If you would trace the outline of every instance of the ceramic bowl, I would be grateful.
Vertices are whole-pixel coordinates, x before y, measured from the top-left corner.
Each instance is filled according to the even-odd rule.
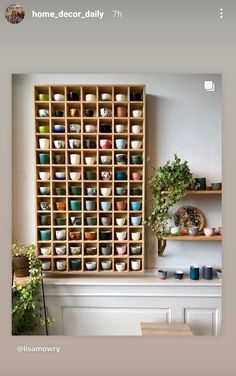
[[[101,224],[104,226],[109,226],[111,223],[111,217],[109,216],[103,216],[99,219],[101,220]]]
[[[131,270],[136,271],[140,270],[141,268],[141,260],[139,259],[132,259],[131,262]]]
[[[127,99],[126,95],[122,94],[116,94],[115,96],[115,100],[118,102],[123,102],[127,100]]]
[[[80,180],[81,176],[81,173],[79,172],[71,172],[69,173],[70,179],[74,181],[75,180]]]
[[[134,241],[139,241],[141,236],[141,232],[131,232],[131,239]]]
[[[115,179],[118,180],[127,180],[127,172],[125,171],[115,171]]]
[[[46,226],[51,225],[51,215],[40,215],[40,221],[41,225]]]
[[[45,186],[47,187],[41,186],[40,185],[39,190],[41,195],[49,195],[50,193],[50,187]]]
[[[40,251],[42,255],[50,255],[51,253],[51,247],[50,246],[48,247],[40,247]]]
[[[88,117],[93,117],[95,112],[93,109],[85,109],[85,116]]]
[[[117,262],[116,261],[115,266],[116,271],[120,272],[124,271],[126,267],[126,263],[124,262]]]
[[[49,110],[45,109],[39,109],[39,112],[38,110],[39,117],[49,117]]]
[[[84,140],[84,148],[89,149],[95,149],[96,147],[96,140],[94,139],[88,139]]]
[[[55,133],[65,133],[65,126],[58,124],[59,125],[54,125],[53,128]]]
[[[167,271],[159,269],[158,272],[158,277],[161,279],[166,279],[167,277]]]
[[[112,158],[110,155],[102,155],[100,156],[101,164],[106,165],[107,165],[111,164]]]
[[[127,249],[126,245],[122,245],[124,246],[116,246],[116,253],[119,255],[124,255],[125,254]]]
[[[61,226],[67,225],[66,224],[66,218],[64,217],[56,217],[55,220],[56,225]]]
[[[191,236],[196,236],[199,232],[199,227],[189,227],[188,230],[188,234]]]
[[[102,171],[101,174],[101,178],[105,181],[111,180],[112,176],[112,172],[110,171]]]
[[[70,163],[73,165],[79,165],[80,163],[80,154],[70,154]]]
[[[78,92],[72,91],[71,90],[68,94],[68,100],[71,101],[78,101],[80,100],[80,96]]]
[[[126,210],[127,203],[125,202],[127,201],[116,201],[116,208],[118,211],[122,211]]]
[[[103,187],[102,186],[101,191],[102,196],[110,196],[111,192],[112,189],[109,187]]]
[[[112,98],[111,94],[107,93],[102,93],[101,96],[101,100],[104,101],[111,101],[112,99]]]
[[[62,140],[54,140],[53,144],[54,142],[54,147],[57,149],[63,149],[65,146],[65,142]]]
[[[71,259],[70,262],[70,266],[71,270],[75,270],[74,271],[82,269],[81,268],[81,259]]]
[[[86,190],[88,196],[96,196],[96,188],[92,187],[87,187]]]
[[[217,279],[222,279],[222,270],[221,269],[217,269],[216,272]]]
[[[55,203],[56,209],[60,211],[62,211],[66,210],[66,202],[60,201],[56,202]]]
[[[53,95],[54,101],[64,101],[65,100],[65,96],[61,94],[60,94],[57,93]]]
[[[101,262],[101,266],[102,270],[110,270],[112,265],[112,261],[110,260],[102,260]]]
[[[105,240],[103,241],[110,240],[111,240],[112,235],[112,231],[107,230],[105,231],[100,231],[100,240]]]
[[[44,93],[40,93],[38,96],[39,101],[49,101],[49,95]]]
[[[41,268],[42,270],[47,271],[51,269],[51,261],[42,261]]]
[[[72,240],[80,240],[81,238],[81,232],[79,231],[73,231],[69,232],[69,239]]]
[[[116,160],[116,164],[119,165],[123,165],[127,164],[127,155],[125,154],[116,154],[115,158]]]
[[[111,246],[109,245],[104,246],[106,245],[102,246],[101,246],[100,250],[101,250],[102,255],[110,255],[112,250]]]
[[[184,272],[182,271],[177,271],[175,272],[174,273],[174,278],[178,280],[179,280],[183,279],[184,275]]]
[[[142,247],[140,246],[131,246],[130,249],[131,254],[134,255],[140,255],[142,251]]]
[[[93,165],[95,162],[95,158],[93,157],[85,157],[85,163],[88,165]]]
[[[91,271],[96,269],[97,265],[96,261],[89,261],[85,263],[86,270]]]
[[[85,97],[85,101],[90,102],[96,101],[96,95],[92,94],[86,94]]]
[[[100,139],[100,147],[103,149],[110,149],[112,146],[111,140],[109,139]]]
[[[125,195],[127,190],[125,187],[116,187],[116,194],[119,195]]]
[[[56,267],[58,271],[62,271],[66,270],[66,260],[57,260],[56,263]]]
[[[81,195],[81,186],[71,186],[70,189],[71,194],[74,195]]]
[[[72,133],[79,133],[81,129],[81,126],[79,124],[75,123],[71,123],[70,125],[69,123],[69,132]]]
[[[136,118],[142,117],[142,110],[133,110],[132,112],[132,116]]]
[[[131,128],[131,132],[134,134],[139,134],[141,131],[141,126],[139,125],[132,125]]]
[[[142,99],[142,93],[138,92],[131,92],[130,96],[130,100],[133,101],[141,101]]]
[[[100,116],[103,117],[110,117],[112,114],[112,110],[109,108],[100,108]]]
[[[117,240],[122,241],[124,241],[126,239],[127,233],[126,231],[121,231],[123,232],[116,232],[116,236]]]
[[[56,230],[55,232],[56,238],[56,240],[62,241],[60,240],[65,240],[66,238],[66,230],[64,229],[60,230]]]
[[[207,227],[208,228],[204,228],[204,230],[203,230],[206,237],[210,237],[213,236],[215,232],[215,228]]]
[[[220,182],[216,183],[211,183],[211,186],[212,190],[221,190],[222,188],[222,183]]]
[[[124,226],[126,221],[126,218],[124,217],[122,218],[116,218],[116,224],[121,227],[122,226]]]
[[[126,139],[116,139],[115,141],[115,145],[117,149],[125,149],[127,145],[127,143]]]
[[[73,211],[80,211],[81,209],[81,200],[70,200],[69,202],[70,210]]]
[[[57,117],[63,117],[64,115],[64,111],[59,110],[55,110],[54,112],[54,116]]]
[[[142,189],[137,187],[132,188],[130,190],[130,194],[136,196],[142,196]]]
[[[116,133],[124,133],[125,129],[125,126],[122,124],[117,124],[116,123],[115,128]]]
[[[70,220],[71,225],[76,226],[82,225],[81,224],[81,216],[72,216],[71,215]]]
[[[90,200],[85,200],[85,209],[88,211],[92,211],[96,210],[96,201]]]
[[[140,172],[133,172],[131,175],[133,180],[140,181],[138,180],[142,180],[142,173]]]
[[[65,172],[55,172],[55,178],[58,180],[65,180]]]
[[[71,149],[78,149],[80,146],[80,140],[78,139],[69,139],[69,145]]]
[[[40,206],[41,210],[45,211],[50,210],[50,204],[47,202],[40,202]]]
[[[86,124],[88,125],[85,125],[85,132],[88,133],[93,133],[95,130],[95,126],[90,124]]]
[[[64,187],[56,187],[55,189],[56,195],[62,195],[62,196],[66,195],[66,188]]]
[[[81,247],[79,246],[70,246],[70,254],[73,255],[79,255],[81,252]]]
[[[96,180],[97,174],[96,176],[96,171],[85,171],[85,175],[84,175],[86,180]]]
[[[141,210],[141,207],[142,203],[138,201],[131,201],[130,203],[130,207],[132,211],[137,211]]]
[[[49,133],[49,126],[48,126],[42,125],[44,126],[39,126],[39,133]]]
[[[111,209],[111,207],[112,201],[102,201],[100,202],[101,206],[101,209],[104,211],[110,211]]]
[[[131,158],[131,163],[134,164],[142,164],[142,156],[140,155],[132,155]]]
[[[174,235],[179,235],[180,233],[181,227],[179,226],[172,226],[170,230],[171,234]]]
[[[55,154],[54,157],[55,164],[65,164],[65,155],[63,154]]]
[[[139,140],[132,140],[131,143],[131,148],[134,149],[140,149],[142,145],[142,142]]]
[[[39,153],[38,155],[39,163],[45,165],[50,163],[50,155],[47,153]]]
[[[96,240],[96,232],[94,231],[85,231],[84,236],[85,236],[85,240],[87,240],[91,241]]]
[[[87,255],[91,255],[89,256],[93,255],[96,255],[97,253],[97,248],[95,247],[87,247],[85,248],[86,254]]]
[[[40,138],[39,141],[39,148],[43,150],[45,150],[49,149],[50,145],[50,143],[49,139],[45,138]]]
[[[40,233],[40,240],[44,241],[48,241],[51,240],[51,230],[41,230],[39,231]]]
[[[66,252],[66,246],[56,246],[55,249],[55,253],[58,255],[64,255]]]
[[[85,218],[86,224],[86,225],[91,226],[95,226],[97,223],[97,217],[95,216],[90,216]]]
[[[100,124],[100,133],[111,133],[112,131],[112,124],[107,124],[107,123],[105,124]]]
[[[130,221],[131,219],[131,224],[134,226],[139,226],[141,224],[142,218],[141,216],[131,216]]]
[[[125,106],[117,106],[116,109],[116,116],[119,117],[126,117],[127,115],[127,107]]]
[[[40,180],[45,180],[46,181],[50,179],[50,173],[48,172],[41,171],[40,170],[39,175]]]

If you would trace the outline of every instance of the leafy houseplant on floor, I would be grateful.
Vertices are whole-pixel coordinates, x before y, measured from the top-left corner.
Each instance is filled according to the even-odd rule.
[[[12,290],[12,335],[26,335],[33,334],[40,324],[44,326],[45,321],[40,319],[40,296],[39,285],[41,281],[41,262],[37,259],[34,245],[18,245],[14,244],[12,247],[13,265],[14,270],[14,258],[26,258],[28,262],[29,272],[29,276],[23,283],[19,284],[13,283]],[[52,320],[48,318],[46,323],[51,324]]]
[[[169,209],[181,199],[185,194],[186,190],[196,189],[197,187],[196,183],[194,180],[187,161],[182,162],[176,154],[173,161],[168,161],[162,166],[157,167],[150,163],[154,173],[149,179],[149,183],[152,195],[151,208],[151,214],[147,217],[146,222],[160,242],[168,232],[167,225],[170,218]],[[148,157],[148,162],[150,162],[150,157]]]

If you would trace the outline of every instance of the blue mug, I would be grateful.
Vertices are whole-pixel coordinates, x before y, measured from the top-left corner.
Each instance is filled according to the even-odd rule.
[[[192,266],[194,265],[190,266],[190,279],[193,280],[199,280],[199,267],[197,266]]]
[[[115,175],[116,180],[127,180],[127,176],[126,171],[117,171],[116,170]]]
[[[203,273],[203,279],[208,280],[212,280],[213,276],[213,270],[212,266],[211,266],[206,265],[202,267]]]
[[[141,202],[139,201],[132,201],[130,202],[131,210],[136,211],[140,210],[141,208]]]

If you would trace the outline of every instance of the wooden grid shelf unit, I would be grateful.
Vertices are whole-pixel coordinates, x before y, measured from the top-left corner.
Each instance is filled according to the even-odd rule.
[[[142,274],[144,270],[144,227],[142,223],[144,219],[145,195],[145,85],[75,85],[67,84],[65,85],[38,85],[34,87],[36,186],[36,240],[38,257],[44,264],[43,272],[47,273],[74,274],[112,274],[116,275],[133,274]],[[101,188],[111,188],[110,196],[103,196]],[[109,148],[103,149],[100,142],[108,139]],[[86,240],[87,232],[92,232],[92,239]],[[122,271],[118,271],[119,263],[126,268]],[[125,238],[120,238],[118,233],[125,232]],[[125,158],[125,164],[118,164],[121,158]],[[63,132],[56,132],[58,124]],[[95,266],[94,270],[87,270],[90,265]],[[54,94],[61,94],[56,98],[61,100],[55,100]],[[125,254],[119,254],[125,248]],[[72,254],[76,247],[77,254]],[[104,93],[108,94],[104,100]]]

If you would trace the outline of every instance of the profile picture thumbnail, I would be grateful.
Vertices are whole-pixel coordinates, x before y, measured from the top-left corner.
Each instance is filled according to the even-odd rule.
[[[12,24],[17,24],[21,22],[24,18],[25,16],[25,12],[22,6],[21,5],[11,4],[6,9],[5,13],[5,17],[8,22]]]

